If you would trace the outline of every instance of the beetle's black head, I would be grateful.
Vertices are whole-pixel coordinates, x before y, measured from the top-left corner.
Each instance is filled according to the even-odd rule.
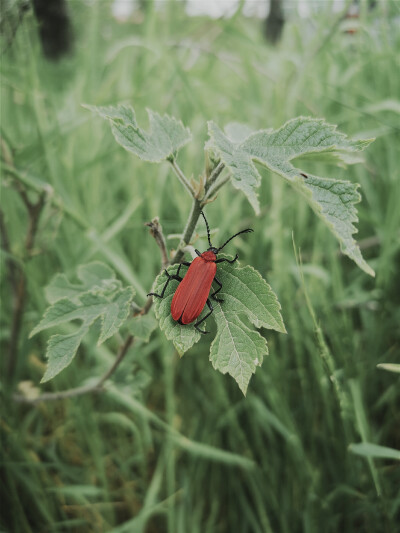
[[[237,233],[228,239],[221,247],[217,248],[213,247],[211,243],[210,235],[210,231],[208,223],[203,211],[201,211],[201,213],[205,221],[207,229],[207,234],[209,245],[210,245],[207,251],[211,251],[215,254],[217,255],[222,248],[235,237],[243,233],[248,233],[253,232],[253,229],[248,228]]]

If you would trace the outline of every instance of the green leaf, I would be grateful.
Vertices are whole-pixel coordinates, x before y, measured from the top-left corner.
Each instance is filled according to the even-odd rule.
[[[237,382],[242,392],[246,394],[249,381],[257,366],[261,366],[264,355],[268,355],[267,342],[257,331],[249,328],[243,320],[243,315],[257,327],[263,327],[281,332],[286,332],[280,312],[280,305],[275,294],[257,270],[250,266],[240,267],[223,262],[218,271],[218,277],[223,287],[218,296],[225,302],[213,304],[215,309],[213,315],[217,325],[217,334],[211,345],[210,359],[214,367],[224,373],[229,373]]]
[[[223,374],[228,373],[235,379],[244,395],[246,395],[248,384],[253,373],[255,373],[256,367],[262,364],[264,355],[268,355],[267,341],[256,331],[250,329],[246,325],[235,313],[229,312],[224,312],[223,307],[218,304],[215,309],[214,313],[217,326],[217,334],[211,345],[210,358],[214,368],[222,372]]]
[[[349,446],[349,450],[353,453],[363,456],[371,458],[379,458],[399,460],[400,462],[400,451],[395,449],[374,444],[366,442],[361,442],[363,443],[351,444]]]
[[[134,295],[133,287],[127,287],[127,288],[119,290],[105,307],[103,312],[101,313],[102,323],[100,336],[98,342],[98,346],[106,340],[111,337],[117,332],[128,317],[130,310],[130,305]]]
[[[114,290],[121,287],[121,282],[115,279],[115,274],[113,270],[103,263],[95,261],[86,265],[80,265],[77,270],[77,276],[81,283],[77,284],[72,284],[64,274],[57,274],[45,289],[46,298],[51,304],[63,298],[74,300],[85,291],[98,289],[103,290]]]
[[[354,184],[348,181],[322,178],[308,174],[308,179],[296,178],[294,186],[307,200],[314,211],[326,224],[339,241],[341,250],[345,254],[349,257],[363,270],[371,276],[375,275],[374,271],[366,262],[363,258],[359,247],[352,236],[357,230],[354,225],[358,220],[355,204],[361,200],[360,194],[357,192],[358,184]]]
[[[58,334],[51,336],[48,342],[46,355],[48,362],[46,370],[41,380],[41,383],[45,383],[53,378],[69,365],[75,356],[81,342],[88,331],[87,327],[82,326],[78,331],[68,335],[62,335]]]
[[[170,157],[174,156],[177,151],[191,140],[191,134],[189,129],[184,127],[181,121],[167,115],[162,116],[151,110],[147,110],[149,116],[150,128],[150,132],[147,132],[138,126],[133,108],[127,105],[107,106],[103,107],[84,105],[88,109],[97,113],[104,119],[108,119],[111,125],[113,134],[118,143],[127,150],[133,153],[143,160],[151,162],[160,162]]]
[[[343,252],[353,260],[368,274],[374,275],[373,271],[362,258],[360,250],[352,236],[356,229],[353,224],[358,220],[354,205],[360,201],[360,196],[356,191],[357,186],[350,182],[313,176],[303,173],[290,162],[297,158],[311,157],[328,158],[332,162],[349,164],[357,161],[356,154],[366,148],[373,140],[352,140],[321,119],[299,117],[288,122],[276,131],[264,130],[253,133],[243,140],[245,130],[238,126],[228,128],[228,132],[235,142],[226,136],[213,122],[209,122],[209,131],[210,139],[206,147],[217,153],[231,173],[233,185],[247,196],[256,213],[260,211],[257,190],[261,181],[261,177],[254,163],[257,162],[287,180],[298,191],[302,193],[315,211],[339,240]]]
[[[146,342],[148,342],[150,338],[151,334],[157,326],[157,322],[154,317],[149,314],[145,315],[140,315],[136,316],[129,321],[127,325],[129,330],[131,334],[140,339]]]
[[[222,161],[232,174],[232,184],[236,188],[244,193],[257,214],[260,212],[259,204],[256,190],[260,185],[261,179],[259,174],[251,160],[251,157],[242,148],[242,144],[233,142],[212,122],[208,122],[210,139],[206,147],[216,152]]]
[[[235,122],[231,122],[226,125],[224,129],[225,133],[233,143],[239,143],[243,141],[255,131],[247,125],[242,123]]]
[[[93,289],[94,286],[105,287],[110,284],[110,280],[113,280],[113,284],[115,287],[115,274],[113,270],[109,267],[103,263],[96,261],[85,265],[78,266],[77,273],[77,277],[84,283],[86,287],[89,287]],[[119,287],[122,284],[118,281],[117,282]]]
[[[111,121],[120,121],[121,123],[130,124],[135,127],[137,127],[135,113],[132,107],[128,105],[120,104],[116,106],[95,106],[91,105],[83,104],[83,108],[84,107],[94,112],[99,114],[103,119],[107,119]]]
[[[263,358],[268,352],[266,340],[255,330],[248,326],[246,322],[250,321],[254,326],[267,328],[282,332],[286,332],[280,312],[280,305],[275,294],[259,273],[251,266],[240,267],[235,264],[222,263],[218,265],[217,276],[223,285],[222,289],[217,295],[224,300],[222,304],[211,299],[214,310],[212,316],[217,324],[217,333],[211,345],[210,359],[214,367],[224,373],[229,373],[237,382],[245,395],[249,381],[257,366],[261,365]],[[168,339],[172,340],[181,356],[200,339],[200,335],[195,329],[193,324],[181,325],[172,319],[170,309],[172,298],[178,285],[178,281],[171,281],[167,288],[163,299],[154,298],[155,313],[161,327]],[[153,291],[160,294],[166,281],[166,274],[160,274],[156,279]],[[177,265],[167,268],[170,274],[176,273]],[[207,307],[203,313],[208,312]]]
[[[250,321],[258,328],[262,327],[275,330],[279,332],[286,333],[285,327],[280,312],[281,307],[273,290],[262,277],[260,273],[251,266],[240,267],[235,264],[223,263],[218,266],[217,276],[223,286],[217,296],[224,300],[222,307],[237,314],[246,314]],[[228,258],[230,257],[219,253],[219,257],[224,257]]]
[[[378,368],[391,372],[398,373],[400,373],[400,364],[390,363],[382,363],[377,365]]]
[[[49,301],[53,304],[48,308],[39,324],[32,330],[30,337],[43,330],[75,320],[79,320],[81,324],[77,331],[68,335],[55,334],[49,340],[46,355],[48,359],[48,366],[41,382],[45,382],[54,377],[71,363],[83,339],[90,327],[97,319],[101,319],[101,327],[98,342],[98,346],[118,331],[129,315],[131,302],[134,295],[133,287],[122,288],[113,271],[105,265],[97,262],[78,267],[78,276],[82,284],[72,284],[64,275],[57,275],[46,289]],[[104,280],[102,276],[108,276]]]

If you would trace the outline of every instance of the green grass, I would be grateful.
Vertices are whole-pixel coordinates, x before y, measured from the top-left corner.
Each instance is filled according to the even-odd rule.
[[[264,43],[259,22],[242,18],[213,21],[203,18],[187,19],[174,2],[160,12],[149,9],[142,24],[119,24],[109,17],[109,2],[70,3],[77,39],[74,55],[55,65],[42,59],[34,19],[28,13],[2,60],[2,135],[16,169],[51,185],[62,209],[45,206],[32,259],[24,260],[24,241],[27,228],[26,210],[11,179],[4,174],[1,197],[13,260],[22,263],[27,281],[27,297],[14,374],[7,376],[5,361],[2,371],[2,421],[1,530],[18,533],[63,532],[276,533],[396,532],[400,510],[399,467],[394,460],[366,458],[349,452],[349,445],[363,441],[400,449],[399,375],[375,368],[378,363],[400,363],[399,307],[400,211],[399,147],[400,33],[393,17],[399,14],[397,3],[379,3],[374,12],[363,11],[358,32],[349,36],[337,25],[327,38],[335,17],[324,11],[314,20],[288,23],[281,46],[272,49]],[[190,208],[190,200],[168,166],[143,163],[117,146],[107,126],[79,104],[133,103],[140,124],[147,124],[145,107],[180,118],[193,132],[194,141],[180,152],[179,163],[188,176],[202,173],[207,119],[222,125],[234,120],[259,128],[275,127],[300,114],[324,117],[347,134],[378,137],[365,154],[365,163],[347,169],[329,168],[330,175],[361,183],[359,238],[365,246],[363,253],[378,275],[373,280],[338,252],[338,245],[326,228],[282,180],[265,172],[261,191],[262,215],[257,219],[238,191],[226,186],[206,212],[212,228],[219,228],[217,242],[250,225],[256,233],[239,248],[242,262],[257,267],[279,296],[288,335],[266,332],[270,354],[251,381],[246,400],[230,377],[214,372],[208,359],[209,338],[204,339],[180,360],[161,332],[155,332],[148,344],[136,344],[114,376],[112,389],[100,396],[76,398],[32,407],[14,403],[10,395],[21,381],[30,380],[37,386],[43,373],[47,332],[29,341],[27,336],[46,308],[43,288],[57,271],[73,275],[78,265],[96,259],[109,263],[124,281],[135,285],[141,306],[159,268],[159,252],[143,223],[158,215],[166,234],[181,232]],[[102,374],[114,360],[117,340],[99,349],[89,335],[72,365],[42,390],[63,390]],[[3,252],[1,341],[4,354],[9,340],[13,301]],[[303,279],[297,264],[293,243],[301,250]]]

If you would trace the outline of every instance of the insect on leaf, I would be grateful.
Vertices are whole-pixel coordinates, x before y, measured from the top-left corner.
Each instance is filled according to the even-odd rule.
[[[282,332],[286,332],[280,312],[280,305],[274,292],[258,272],[250,266],[240,267],[235,264],[222,263],[218,265],[217,275],[223,286],[218,295],[225,301],[220,303],[210,299],[215,310],[207,321],[216,320],[217,332],[210,349],[210,359],[214,367],[224,373],[229,373],[237,382],[242,391],[245,395],[249,381],[256,368],[262,364],[263,358],[268,352],[266,340],[248,322],[258,328],[262,327]],[[182,325],[172,319],[170,307],[173,295],[178,285],[178,281],[170,281],[163,299],[154,298],[155,314],[167,338],[172,341],[181,356],[200,339],[200,334],[192,324]],[[157,293],[161,292],[166,280],[165,274],[161,274],[157,277],[153,290]],[[168,267],[168,271],[172,276],[176,271],[177,265]],[[209,310],[207,306],[200,317]]]
[[[183,326],[172,319],[171,312],[171,305],[172,299],[179,282],[174,280],[169,283],[162,300],[154,296],[154,309],[156,317],[159,321],[160,328],[165,334],[168,340],[171,340],[180,356],[181,356],[197,342],[200,340],[201,334],[194,328],[193,324]],[[165,284],[166,280],[165,273],[160,273],[156,279],[152,291],[160,294]],[[172,265],[167,268],[168,273],[172,275],[176,273],[177,265]]]

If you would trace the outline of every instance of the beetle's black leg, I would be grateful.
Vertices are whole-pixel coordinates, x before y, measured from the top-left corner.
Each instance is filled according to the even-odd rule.
[[[201,256],[201,252],[199,250],[195,249],[196,254],[199,256]]]
[[[163,298],[166,290],[170,281],[175,278],[175,276],[171,276],[167,271],[168,270],[164,270],[165,274],[167,275],[167,279],[165,284],[160,295],[154,292],[148,293],[147,296],[151,296],[150,295],[157,297],[161,299]],[[180,280],[183,279],[176,275]]]
[[[168,279],[167,280],[162,290],[161,294],[159,294],[152,292],[147,294],[147,296],[153,295],[161,299],[163,298],[167,287],[170,281],[173,280],[182,281],[183,278],[179,275],[182,265],[186,265],[184,266],[190,265],[190,263],[180,263],[177,271],[175,275],[170,275],[166,269],[164,269],[164,271]]]
[[[203,318],[194,324],[195,329],[201,333],[204,334],[210,333],[209,332],[201,330],[198,326],[208,318],[212,313],[214,309],[209,299],[207,299],[206,303],[210,310]]]
[[[214,276],[214,280],[219,286],[219,288],[213,292],[213,293],[211,296],[215,301],[220,302],[222,303],[224,300],[216,297],[216,294],[220,292],[222,288],[222,283],[215,277]]]
[[[184,279],[180,276],[176,275],[172,275],[170,278],[170,279],[179,281],[180,282]]]
[[[238,258],[238,254],[236,254],[235,258],[232,260],[231,260],[224,258],[218,259],[214,262],[216,263],[229,262],[227,263],[233,264]]]
[[[183,278],[179,276],[180,272],[182,266],[187,266],[189,267],[191,263],[189,262],[181,262],[183,263],[179,263],[178,269],[175,275],[169,276],[172,278],[170,279],[175,279],[179,281],[182,281]]]
[[[179,276],[180,272],[180,270],[182,266],[183,265],[187,266],[191,264],[189,263],[180,263],[178,267],[178,269],[175,275],[175,276]]]

